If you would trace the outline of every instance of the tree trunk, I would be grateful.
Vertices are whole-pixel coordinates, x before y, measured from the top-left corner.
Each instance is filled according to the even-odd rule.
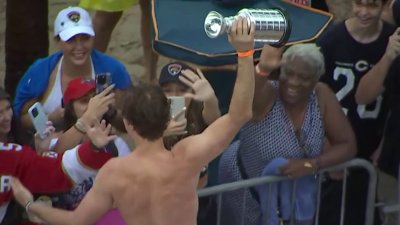
[[[37,59],[48,55],[49,42],[48,33],[48,0],[7,0],[6,9],[6,24],[5,47],[5,51],[6,55],[5,59],[6,67],[6,71],[4,84],[7,92],[13,96],[14,96],[17,85],[20,79],[31,64]]]

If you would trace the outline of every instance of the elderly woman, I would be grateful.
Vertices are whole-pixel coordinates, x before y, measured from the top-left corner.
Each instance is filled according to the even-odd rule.
[[[347,160],[353,157],[356,151],[355,137],[350,125],[335,96],[327,86],[317,81],[324,72],[324,59],[316,44],[298,44],[291,47],[281,56],[282,50],[273,48],[266,45],[263,49],[259,63],[256,67],[256,88],[253,106],[253,120],[243,127],[237,142],[233,143],[223,155],[220,162],[220,182],[231,182],[261,176],[265,167],[273,160],[277,158],[286,158],[288,163],[278,168],[281,174],[291,177],[299,177],[312,174],[323,168],[331,166]],[[223,224],[235,224],[241,221],[243,201],[243,193],[239,191],[226,194],[223,200]],[[260,224],[261,213],[257,191],[251,188],[246,193],[245,224]],[[270,73],[280,67],[278,81],[267,80]]]

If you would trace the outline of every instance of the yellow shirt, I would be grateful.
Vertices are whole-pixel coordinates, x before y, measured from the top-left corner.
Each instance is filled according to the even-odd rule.
[[[110,12],[114,12],[123,11],[127,9],[133,5],[137,4],[138,0],[81,0],[79,4],[80,7],[92,10],[97,10]]]

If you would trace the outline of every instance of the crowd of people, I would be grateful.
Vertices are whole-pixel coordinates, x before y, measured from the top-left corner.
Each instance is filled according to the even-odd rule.
[[[317,211],[320,224],[340,224],[342,206],[345,205],[343,220],[346,225],[364,225],[369,174],[360,169],[350,169],[347,177],[340,173],[318,173],[323,169],[345,162],[355,157],[368,160],[377,167],[379,177],[377,201],[387,204],[397,198],[397,180],[400,156],[396,149],[400,125],[397,119],[398,103],[398,78],[400,46],[400,31],[397,27],[399,0],[351,0],[353,14],[345,20],[331,25],[314,41],[307,43],[297,43],[287,47],[264,46],[258,60],[254,56],[255,24],[242,17],[236,18],[226,38],[237,52],[236,76],[226,114],[221,108],[221,102],[216,93],[217,89],[201,70],[193,68],[184,62],[176,61],[166,64],[159,75],[155,76],[154,60],[158,58],[151,49],[148,18],[142,18],[145,59],[148,78],[144,81],[133,81],[123,63],[105,52],[113,29],[124,10],[138,1],[103,1],[81,0],[80,5],[66,8],[59,12],[54,23],[54,41],[60,50],[34,62],[19,81],[15,93],[7,93],[6,89],[0,88],[0,225],[23,224],[80,224],[95,225],[116,224],[183,224],[214,224],[218,208],[213,197],[197,198],[197,189],[206,187],[210,176],[208,166],[211,161],[220,156],[217,181],[222,184],[269,175],[283,176],[296,181],[298,198],[288,200],[292,187],[292,181],[270,188],[260,186],[227,193],[220,199],[221,225],[246,224],[314,224]],[[29,110],[36,102],[41,104],[48,119],[44,136],[38,135]],[[317,7],[328,12],[331,1],[293,1],[308,7]],[[396,218],[379,213],[377,208],[374,225],[394,224]],[[321,204],[317,204],[317,175],[324,177],[321,188]],[[184,99],[180,111],[174,114],[171,109],[175,99]],[[99,89],[100,75],[108,77],[104,89]],[[139,0],[143,10],[148,10],[149,1]],[[84,8],[96,11],[93,18]],[[293,200],[298,210],[290,210]],[[345,202],[341,202],[343,193],[347,193]],[[341,188],[346,180],[346,189]]]

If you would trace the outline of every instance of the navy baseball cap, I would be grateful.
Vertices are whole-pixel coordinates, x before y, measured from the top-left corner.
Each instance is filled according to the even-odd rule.
[[[181,62],[173,62],[164,66],[161,71],[159,79],[159,85],[166,84],[164,83],[171,82],[180,82],[179,77],[181,75],[181,71],[187,69],[194,70],[187,65]]]

